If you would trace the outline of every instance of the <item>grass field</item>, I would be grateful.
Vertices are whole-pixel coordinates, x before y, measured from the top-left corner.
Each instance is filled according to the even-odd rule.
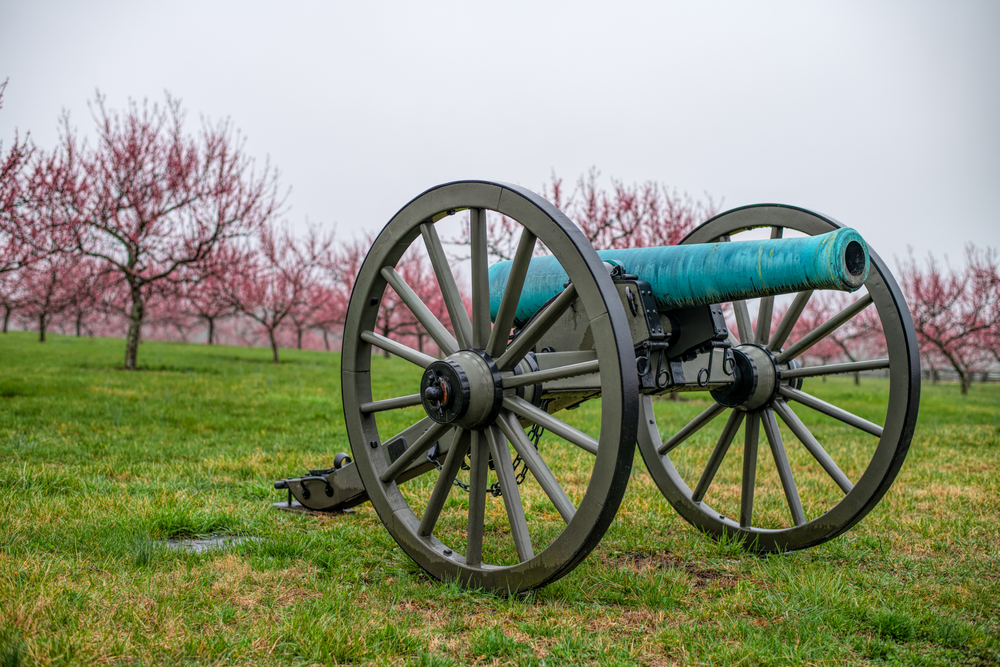
[[[582,565],[555,584],[525,596],[501,597],[440,584],[423,574],[397,547],[368,504],[349,514],[317,518],[276,512],[273,480],[332,464],[333,453],[350,450],[343,429],[338,354],[282,351],[282,364],[271,364],[268,350],[146,342],[140,348],[140,373],[120,371],[124,341],[53,336],[43,346],[28,332],[0,336],[0,665],[153,664],[672,664],[998,664],[1000,651],[1000,387],[975,385],[965,399],[954,385],[924,386],[918,429],[907,462],[889,494],[863,522],[844,536],[808,551],[759,558],[703,537],[677,516],[653,485],[638,456],[623,508],[603,541]],[[809,384],[809,391],[861,412],[866,401],[885,389],[878,380],[864,378],[859,392],[847,377]],[[252,538],[201,554],[169,549],[163,539],[212,535]],[[410,393],[407,363],[375,359],[384,395]],[[683,423],[707,405],[697,399],[656,403],[661,426]]]

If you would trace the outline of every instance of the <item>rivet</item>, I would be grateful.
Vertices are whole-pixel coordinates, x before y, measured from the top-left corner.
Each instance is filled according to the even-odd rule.
[[[372,440],[374,441],[370,441],[370,446],[373,450],[374,449],[378,447],[378,441],[376,440]]]
[[[373,305],[377,305],[379,301],[378,297],[372,297],[370,301],[370,305],[375,306]]]
[[[448,556],[452,555],[452,550],[448,549],[444,549],[443,554],[444,552],[444,555]]]

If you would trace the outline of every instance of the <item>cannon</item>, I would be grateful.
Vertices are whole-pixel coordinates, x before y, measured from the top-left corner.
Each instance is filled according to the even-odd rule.
[[[274,483],[289,494],[286,506],[321,511],[341,510],[369,500],[398,545],[433,578],[506,593],[537,588],[566,575],[592,551],[613,521],[629,482],[636,444],[657,487],[683,518],[712,537],[734,540],[757,553],[801,549],[829,541],[861,520],[887,492],[902,465],[914,430],[919,400],[919,363],[913,326],[901,290],[881,260],[856,232],[821,214],[791,206],[767,204],[736,208],[709,219],[674,247],[596,251],[570,219],[542,197],[516,185],[465,180],[431,188],[403,207],[379,234],[359,271],[348,308],[342,350],[342,406],[352,455],[339,454],[332,467]],[[803,366],[803,354],[860,316],[881,342],[877,358]],[[889,376],[862,411],[868,418],[816,397],[803,385],[829,375],[876,370]],[[390,286],[442,353],[435,357],[378,332],[377,323]],[[467,224],[471,270],[471,318],[438,231],[441,221],[461,213]],[[433,270],[451,322],[446,327],[395,269],[406,251],[423,253]],[[412,393],[396,396],[374,391],[373,354],[386,352],[415,366]],[[797,321],[816,291],[858,292],[858,298],[804,334],[791,336]],[[709,406],[691,420],[661,429],[654,414],[660,395],[702,392]],[[521,232],[511,260],[494,261],[487,215],[490,210],[518,223]]]

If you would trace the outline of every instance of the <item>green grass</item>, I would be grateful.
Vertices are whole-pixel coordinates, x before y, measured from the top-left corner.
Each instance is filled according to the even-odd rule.
[[[924,386],[918,430],[907,462],[888,496],[862,523],[840,538],[803,552],[759,558],[705,538],[679,518],[655,489],[639,458],[622,509],[603,542],[580,567],[553,585],[519,598],[469,592],[431,580],[403,555],[368,504],[351,514],[315,518],[272,510],[273,480],[331,464],[334,453],[348,450],[339,391],[339,355],[283,350],[281,365],[270,364],[268,350],[146,342],[140,350],[141,372],[120,371],[123,341],[53,337],[42,346],[27,332],[0,336],[0,665],[151,664],[663,664],[997,664],[1000,656],[1000,387],[975,385],[966,399],[951,385]],[[809,391],[861,414],[886,390],[878,380],[811,382]],[[375,358],[376,396],[408,393],[417,376],[405,363]],[[163,538],[228,535],[258,538],[200,554],[167,549]],[[656,402],[661,429],[676,427],[705,408],[704,400]],[[837,425],[818,418],[809,423],[848,459],[848,446],[838,441]],[[678,466],[696,470],[705,448],[695,445]],[[578,410],[574,418],[592,426],[599,414],[595,403]],[[782,506],[764,498],[760,509],[778,521]],[[719,484],[724,490],[734,472],[723,467]],[[460,516],[465,506],[456,499],[447,510]]]

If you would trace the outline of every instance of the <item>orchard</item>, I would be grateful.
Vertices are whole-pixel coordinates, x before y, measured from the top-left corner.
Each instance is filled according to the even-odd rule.
[[[277,169],[248,156],[244,138],[229,120],[213,123],[203,120],[195,133],[189,132],[186,112],[179,99],[167,94],[164,103],[130,103],[117,111],[98,93],[91,103],[94,126],[91,140],[84,140],[64,114],[57,146],[37,147],[27,133],[0,144],[0,303],[3,333],[13,328],[37,330],[40,343],[52,329],[72,335],[124,337],[123,369],[139,368],[139,344],[143,338],[270,347],[276,364],[282,347],[337,349],[356,272],[374,237],[340,238],[318,224],[297,235],[284,218],[284,194]],[[912,256],[897,265],[919,339],[923,366],[932,381],[946,372],[955,374],[964,395],[975,378],[988,379],[1000,364],[1000,256],[995,249],[968,244],[962,267],[954,267],[930,255],[921,262]],[[596,248],[624,248],[676,244],[696,226],[721,211],[713,199],[697,200],[654,181],[630,185],[614,178],[606,189],[594,168],[570,187],[554,174],[541,192],[574,220]],[[862,315],[814,347],[809,354],[824,363],[872,358],[880,353],[878,322]],[[378,331],[422,350],[431,345],[414,315],[390,288],[380,311]],[[417,255],[406,255],[396,269],[440,322],[452,321],[431,268]],[[776,309],[798,309],[797,330],[811,330],[847,306],[851,298],[846,295],[776,305]],[[493,260],[509,259],[517,245],[512,222],[497,215],[488,219]],[[455,261],[466,259],[469,239],[461,236],[445,240]],[[472,310],[466,286],[459,285],[463,302]]]

